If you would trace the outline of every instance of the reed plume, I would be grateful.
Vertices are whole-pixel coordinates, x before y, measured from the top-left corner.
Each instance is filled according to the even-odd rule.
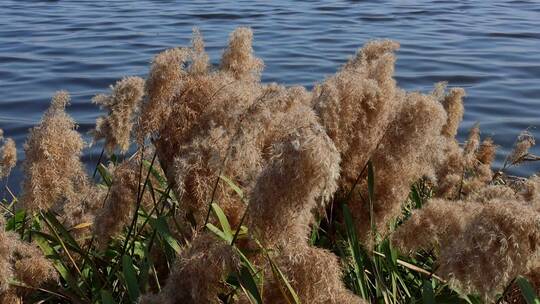
[[[388,223],[392,220],[397,218],[401,213],[401,208],[405,202],[409,193],[411,184],[430,171],[420,159],[426,152],[428,145],[437,138],[446,120],[446,114],[442,106],[431,95],[422,95],[418,93],[409,93],[402,102],[395,120],[389,125],[388,130],[384,136],[379,147],[372,156],[372,161],[375,172],[373,212],[373,220],[377,230],[382,236],[388,232]],[[350,202],[350,208],[355,218],[360,236],[365,237],[371,234],[370,207],[366,184],[362,187],[363,193],[358,195],[354,202]],[[399,175],[399,179],[394,178]]]
[[[532,262],[538,259],[538,248],[540,240],[540,215],[534,209],[519,202],[493,201],[483,208],[481,212],[471,219],[461,236],[454,241],[453,245],[442,249],[439,260],[440,266],[438,272],[443,276],[452,280],[461,290],[478,292],[488,300],[492,300],[496,293],[501,291],[518,275],[527,273]]]
[[[263,61],[253,55],[253,50],[252,46],[253,34],[250,28],[244,27],[239,27],[232,32],[229,38],[229,45],[223,54],[220,67],[222,71],[230,72],[234,78],[239,79],[257,81],[264,66]]]
[[[186,72],[182,68],[190,53],[184,48],[175,48],[163,52],[159,54],[153,59],[149,74],[145,84],[145,91],[146,99],[142,106],[141,112],[141,125],[138,131],[140,137],[159,131],[162,120],[167,120],[172,110],[172,98],[179,92],[181,81]]]
[[[196,303],[221,303],[218,297],[219,294],[227,291],[227,287],[224,281],[227,275],[233,268],[238,263],[230,245],[208,233],[195,236],[189,248],[188,246],[177,259],[172,272],[168,279],[166,284],[159,294],[143,296],[140,302],[142,304],[159,304]]]
[[[508,157],[507,161],[511,165],[517,165],[523,161],[525,157],[529,154],[529,149],[535,145],[535,140],[533,135],[528,131],[523,131],[518,137],[516,142],[512,151]]]
[[[30,212],[46,211],[51,210],[59,214],[62,222],[68,229],[83,223],[87,228],[92,221],[94,212],[99,206],[100,201],[104,194],[101,190],[92,184],[80,159],[84,143],[80,135],[76,130],[76,125],[72,118],[65,112],[65,108],[69,103],[69,96],[67,92],[61,91],[56,93],[52,100],[51,105],[45,113],[39,125],[31,129],[24,147],[26,158],[23,163],[24,178],[22,186],[22,194],[20,202],[22,208]],[[86,233],[90,229],[82,229],[75,232]]]
[[[105,139],[105,149],[110,154],[118,147],[123,154],[128,150],[130,143],[130,137],[133,126],[133,117],[140,105],[144,91],[144,80],[139,77],[126,77],[111,86],[111,95],[101,94],[95,96],[92,101],[108,111],[108,115],[100,117],[96,120],[96,125],[94,133],[94,140]]]
[[[15,301],[13,302],[1,302],[4,303],[22,303],[22,298],[28,294],[30,289],[11,285],[11,281],[15,280],[31,288],[36,288],[47,282],[54,282],[58,280],[56,271],[51,263],[34,244],[21,241],[16,233],[4,231],[5,227],[3,216],[0,220],[0,299],[4,300]]]
[[[286,275],[302,303],[312,303],[316,304],[331,303],[366,304],[369,303],[354,294],[344,286],[343,281],[342,269],[336,255],[324,249],[308,246],[304,244],[291,244],[280,251],[275,261],[281,269],[283,269]],[[266,279],[264,297],[263,302],[268,303],[285,304],[289,302],[284,297],[281,290],[281,282],[273,276],[269,275]]]
[[[269,163],[259,177],[251,195],[248,212],[248,226],[258,240],[267,248],[277,248],[276,262],[290,281],[302,302],[310,303],[363,303],[361,299],[354,295],[344,287],[341,268],[337,261],[336,256],[325,250],[308,246],[307,239],[313,219],[313,213],[321,203],[325,204],[337,188],[337,182],[339,175],[339,153],[320,126],[314,125],[296,130],[291,134],[283,138],[281,142],[273,146]],[[270,303],[287,303],[281,292],[281,282],[270,273],[266,273],[264,301]]]
[[[132,160],[127,160],[111,169],[112,179],[112,184],[107,195],[102,207],[97,210],[93,223],[94,232],[98,244],[103,247],[111,237],[117,235],[130,221],[132,217],[137,203],[140,201],[142,206],[147,207],[152,203],[149,192],[145,191],[141,196],[141,183],[144,183],[144,179],[147,175],[147,169],[140,170],[140,161]]]
[[[9,138],[4,139],[3,135],[3,131],[4,130],[0,129],[0,144],[3,140],[3,144],[0,148],[0,179],[7,177],[10,173],[12,169],[16,166],[17,160],[17,152],[15,143],[13,139]]]
[[[337,73],[322,83],[315,86],[312,104],[328,134],[334,142],[342,157],[340,186],[345,192],[350,189],[380,141],[385,131],[396,114],[396,109],[404,93],[397,88],[393,78],[395,57],[394,53],[399,47],[399,43],[392,41],[385,40],[369,42]]]
[[[415,210],[411,215],[391,236],[394,244],[400,248],[402,252],[407,253],[422,249],[429,251],[434,247],[438,248],[443,247],[451,246],[451,242],[463,234],[466,225],[470,220],[474,216],[481,210],[481,205],[462,201],[453,201],[441,199],[433,199],[420,209]]]
[[[262,103],[266,96],[262,91],[262,87],[254,77],[262,67],[261,61],[252,54],[251,42],[252,32],[245,28],[240,28],[231,34],[231,39],[222,59],[221,69],[205,72],[201,68],[193,69],[198,64],[196,60],[206,60],[201,37],[196,35],[193,40],[193,48],[184,49],[186,66],[182,67],[170,60],[169,51],[157,56],[155,62],[163,62],[163,65],[154,64],[147,83],[148,105],[153,103],[168,104],[171,108],[170,115],[161,116],[154,118],[161,123],[154,129],[159,131],[154,141],[160,162],[178,197],[181,197],[186,208],[182,211],[185,216],[194,217],[199,228],[205,220],[208,202],[213,200],[219,203],[233,223],[237,222],[244,208],[235,195],[227,186],[216,182],[220,174],[230,178],[242,186],[249,189],[249,183],[253,184],[257,170],[260,170],[259,158],[261,153],[256,147],[257,141],[245,138],[250,134],[242,134],[244,117],[254,111],[258,103]],[[169,66],[175,66],[176,82],[169,87],[168,92],[177,91],[164,97],[158,94],[155,88],[164,86],[159,79],[169,79]],[[150,111],[143,110],[141,115],[143,120],[153,116],[156,106],[152,105],[147,107]],[[160,57],[167,57],[170,62],[166,63]],[[240,142],[246,145],[240,147],[234,142]]]
[[[519,189],[519,194],[523,199],[531,204],[536,210],[540,212],[540,177],[536,175],[533,175],[524,182]]]
[[[442,86],[440,85],[434,92],[434,96],[439,99],[442,103],[447,114],[447,120],[442,130],[442,135],[449,139],[454,139],[457,134],[459,126],[463,118],[464,113],[463,98],[465,95],[465,91],[461,88],[451,88],[447,94],[443,93],[446,85]]]
[[[393,235],[393,240],[405,251],[424,249],[439,248],[437,261],[440,265],[436,273],[451,281],[454,286],[467,293],[478,292],[488,301],[501,291],[518,275],[525,275],[538,259],[538,244],[540,240],[540,215],[531,205],[519,200],[502,200],[498,197],[489,201],[479,202],[473,201],[459,202],[444,200],[434,200],[427,206],[415,212]]]
[[[189,69],[190,74],[202,74],[207,73],[210,66],[209,57],[206,53],[205,50],[204,40],[200,31],[197,27],[193,29],[192,48],[192,61],[191,65]]]
[[[82,138],[76,130],[76,125],[72,118],[64,111],[69,102],[69,96],[67,92],[61,91],[55,94],[49,108],[45,113],[39,125],[31,129],[24,147],[26,156],[23,165],[25,175],[23,179],[21,204],[23,208],[29,211],[47,210],[66,201],[77,201],[82,189],[86,187],[88,182],[83,165],[80,160],[81,152],[84,145]]]

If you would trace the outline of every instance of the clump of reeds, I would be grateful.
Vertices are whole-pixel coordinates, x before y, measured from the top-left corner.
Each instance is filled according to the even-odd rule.
[[[435,279],[453,288],[449,295],[476,293],[490,301],[514,283],[520,275],[536,278],[540,237],[540,178],[519,179],[506,174],[505,169],[536,158],[528,151],[535,143],[530,133],[521,134],[501,171],[491,169],[497,147],[491,139],[481,137],[479,124],[472,128],[463,146],[455,139],[463,116],[465,91],[439,82],[431,93],[409,92],[398,88],[393,77],[397,42],[385,40],[369,42],[337,72],[310,90],[299,86],[289,87],[259,82],[264,65],[252,49],[253,32],[248,28],[239,28],[232,32],[218,67],[211,66],[201,33],[195,28],[191,47],[172,48],[154,57],[147,80],[130,76],[115,83],[109,95],[98,95],[92,100],[109,112],[97,120],[93,140],[105,139],[104,153],[111,158],[109,167],[99,164],[94,172],[102,178],[97,183],[86,173],[80,158],[85,145],[72,118],[64,111],[70,97],[64,90],[56,94],[38,126],[31,130],[25,145],[24,178],[19,208],[4,208],[12,215],[0,234],[0,295],[4,301],[21,302],[26,295],[9,281],[14,278],[31,288],[57,279],[56,268],[66,293],[40,290],[55,299],[110,303],[113,294],[121,301],[145,303],[356,303],[409,300],[416,296],[401,286],[406,277],[421,287],[424,300]],[[430,272],[399,259],[389,239],[404,252],[429,253],[425,263],[437,258]],[[0,178],[8,175],[17,160],[13,140],[6,139],[0,153]],[[138,151],[123,160],[114,155],[115,150],[126,154],[134,136]],[[29,241],[33,239],[53,262],[49,263]],[[333,212],[343,210],[343,219]]]

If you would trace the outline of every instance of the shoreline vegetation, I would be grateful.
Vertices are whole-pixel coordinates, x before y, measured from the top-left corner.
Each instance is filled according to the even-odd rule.
[[[94,141],[104,141],[104,149],[93,172],[86,172],[80,158],[85,144],[73,119],[65,111],[70,99],[68,92],[58,91],[38,125],[30,130],[24,149],[22,193],[3,199],[0,238],[0,303],[139,303],[144,304],[219,303],[540,303],[536,295],[540,288],[540,177],[521,178],[505,174],[508,168],[539,159],[528,151],[536,142],[530,133],[522,131],[502,168],[491,168],[497,147],[493,140],[481,136],[479,124],[473,127],[466,142],[460,144],[455,138],[463,116],[465,91],[438,82],[431,93],[409,92],[397,87],[393,76],[398,42],[386,40],[367,42],[344,66],[309,90],[300,86],[287,87],[259,82],[265,63],[252,52],[253,31],[242,27],[232,32],[218,67],[211,66],[201,33],[195,28],[191,47],[171,48],[155,56],[147,79],[126,76],[111,87],[109,92],[95,96],[92,101],[107,113],[95,121]],[[7,178],[16,163],[16,146],[8,134],[0,133],[0,178]]]

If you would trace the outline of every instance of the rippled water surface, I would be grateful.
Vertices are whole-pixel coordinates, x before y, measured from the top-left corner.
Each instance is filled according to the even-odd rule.
[[[193,26],[201,27],[213,63],[217,62],[231,30],[240,25],[252,26],[255,34],[254,48],[266,65],[262,80],[310,86],[333,72],[366,41],[377,38],[391,38],[401,42],[396,71],[399,85],[410,90],[430,91],[434,82],[448,80],[451,86],[463,86],[467,91],[465,121],[460,132],[461,139],[475,122],[480,122],[483,134],[492,136],[500,146],[499,163],[521,129],[532,127],[533,134],[540,134],[540,1],[335,1],[315,2],[263,1],[195,1],[191,3],[179,1],[21,1],[0,0],[0,127],[22,147],[28,128],[38,122],[55,90],[66,89],[73,95],[73,101],[69,111],[80,125],[80,131],[85,132],[92,128],[99,111],[90,101],[92,96],[106,90],[108,85],[125,75],[146,75],[151,57],[165,48],[188,44]],[[95,147],[86,151],[85,160],[90,167],[96,162],[101,148]],[[539,164],[516,169],[513,173],[528,174],[540,170]],[[17,171],[10,182],[15,188],[19,178]]]

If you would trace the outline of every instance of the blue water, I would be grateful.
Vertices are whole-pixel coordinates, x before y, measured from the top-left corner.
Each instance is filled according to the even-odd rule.
[[[101,111],[89,101],[93,95],[107,90],[108,85],[125,75],[146,75],[151,57],[165,48],[188,44],[193,25],[202,29],[208,50],[214,63],[218,61],[229,32],[239,25],[251,25],[255,34],[254,48],[266,65],[262,80],[310,86],[333,72],[366,41],[377,38],[391,38],[401,42],[396,71],[399,85],[409,90],[430,91],[433,83],[447,79],[451,86],[463,86],[467,91],[465,120],[460,133],[461,139],[475,122],[480,122],[483,134],[492,136],[501,147],[498,156],[499,163],[521,130],[531,127],[533,134],[540,135],[540,1],[345,1],[305,2],[290,1],[123,1],[22,1],[0,0],[0,126],[8,136],[14,137],[21,151],[28,129],[38,121],[55,90],[66,89],[72,94],[73,100],[69,111],[79,123],[81,132],[89,132]],[[95,164],[101,148],[95,147],[86,151],[84,160],[90,167]],[[514,169],[513,173],[530,174],[540,170],[540,163]],[[16,171],[9,181],[10,186],[16,188],[21,175]],[[532,151],[540,154],[540,148]]]

